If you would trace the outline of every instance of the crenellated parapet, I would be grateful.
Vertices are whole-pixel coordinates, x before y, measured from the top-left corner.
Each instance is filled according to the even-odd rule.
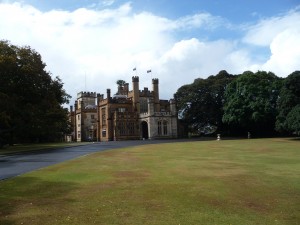
[[[150,90],[146,87],[144,87],[144,89],[139,91],[140,98],[141,97],[151,97],[152,95]]]
[[[137,76],[133,76],[132,78],[132,82],[139,82],[139,77]]]
[[[159,82],[158,78],[153,78],[152,80],[152,84],[158,84]]]
[[[81,98],[88,97],[96,98],[97,96],[96,92],[80,92],[77,94],[77,98]]]

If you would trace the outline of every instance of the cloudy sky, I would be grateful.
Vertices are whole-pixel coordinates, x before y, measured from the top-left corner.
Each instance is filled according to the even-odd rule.
[[[66,91],[73,96],[71,103],[73,104],[77,93],[81,91],[95,91],[104,95],[107,88],[111,88],[114,94],[116,90],[116,81],[121,78],[131,84],[131,77],[136,75],[140,76],[140,89],[147,87],[151,88],[151,78],[159,78],[161,98],[167,99],[172,98],[177,89],[184,84],[192,83],[195,78],[211,76],[224,69],[233,74],[241,73],[246,70],[256,71],[261,70],[271,71],[281,77],[285,77],[294,71],[300,69],[300,0],[193,0],[58,0],[0,0],[0,39],[8,40],[13,44],[21,46],[28,45],[40,53],[53,77],[58,76],[63,80]],[[151,69],[152,73],[146,73]]]

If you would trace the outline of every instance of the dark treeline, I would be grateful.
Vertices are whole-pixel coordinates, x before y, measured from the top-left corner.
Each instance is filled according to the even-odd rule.
[[[236,75],[229,74],[223,70],[216,75],[212,75],[205,79],[199,78],[195,80],[192,84],[185,85],[179,88],[175,95],[179,112],[179,116],[189,131],[194,134],[207,134],[217,132],[226,135],[231,135],[246,136],[249,132],[255,137],[282,135],[300,134],[300,71],[296,71],[285,78],[280,78],[271,72],[259,71],[255,73],[247,71],[242,74]]]
[[[0,145],[7,144],[30,142],[42,142],[55,141],[61,139],[64,133],[68,131],[68,112],[61,106],[65,103],[68,103],[69,96],[63,88],[63,84],[58,77],[52,79],[50,73],[45,70],[46,65],[43,62],[40,55],[34,50],[27,46],[23,47],[15,46],[6,41],[0,41]]]

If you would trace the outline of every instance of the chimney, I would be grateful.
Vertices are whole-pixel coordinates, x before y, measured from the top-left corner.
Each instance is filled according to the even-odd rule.
[[[111,97],[111,90],[109,89],[107,89],[107,100],[110,101]]]

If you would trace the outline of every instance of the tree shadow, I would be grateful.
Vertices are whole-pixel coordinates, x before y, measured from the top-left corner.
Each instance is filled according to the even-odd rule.
[[[40,207],[38,208],[46,207],[49,205],[53,205],[59,208],[61,204],[65,204],[73,201],[67,194],[76,189],[77,185],[78,184],[71,182],[49,181],[39,178],[22,176],[24,177],[17,177],[12,179],[0,181],[0,225],[9,225],[18,224],[15,220],[13,215],[22,210],[26,210],[31,208],[29,207]]]
[[[295,141],[300,141],[300,137],[293,137],[288,140]]]

